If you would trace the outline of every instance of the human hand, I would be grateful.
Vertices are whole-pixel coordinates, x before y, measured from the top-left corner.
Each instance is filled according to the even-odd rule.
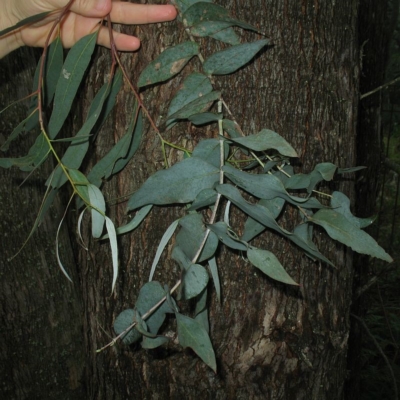
[[[75,0],[67,14],[63,19],[60,26],[61,39],[64,47],[70,48],[81,38],[97,30],[102,19],[109,14],[112,22],[123,24],[144,24],[169,21],[176,17],[176,9],[171,5],[147,5],[124,2],[117,0]],[[68,0],[0,0],[2,11],[0,15],[0,30],[14,25],[25,18],[48,11],[53,12],[41,21],[23,27],[0,38],[0,58],[19,47],[25,45],[37,47],[43,47],[50,30],[55,20],[59,17],[62,10],[67,4]],[[134,51],[140,47],[140,40],[135,37],[113,31],[115,44],[118,50],[125,51]],[[97,43],[110,48],[109,32],[107,27],[101,25],[98,36]]]

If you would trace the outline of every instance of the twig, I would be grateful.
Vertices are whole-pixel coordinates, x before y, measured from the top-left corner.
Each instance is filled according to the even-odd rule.
[[[398,395],[398,391],[396,379],[391,365],[388,359],[377,341],[365,323],[364,320],[357,316],[353,314],[350,314],[353,318],[357,320],[363,327],[368,335],[371,339],[381,355],[390,371],[392,378],[394,393],[394,400],[399,400]]]
[[[400,81],[400,77],[398,77],[393,80],[375,89],[360,96],[360,99],[363,99],[383,89]]]

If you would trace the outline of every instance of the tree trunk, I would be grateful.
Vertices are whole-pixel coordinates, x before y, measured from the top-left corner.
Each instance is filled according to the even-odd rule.
[[[145,351],[119,344],[98,354],[94,352],[111,340],[113,320],[121,311],[134,305],[139,289],[148,279],[149,269],[161,236],[170,223],[183,213],[181,209],[157,208],[137,231],[121,238],[121,271],[114,294],[110,296],[111,280],[111,266],[108,244],[91,243],[90,261],[85,252],[81,252],[78,265],[85,305],[85,325],[87,353],[87,379],[90,398],[97,399],[155,398],[272,399],[343,399],[343,387],[346,375],[346,361],[352,277],[352,256],[350,251],[331,243],[321,231],[317,231],[316,240],[338,269],[312,262],[280,237],[266,235],[260,238],[266,248],[272,249],[289,272],[301,285],[299,289],[288,287],[272,281],[256,271],[239,256],[224,249],[218,258],[224,298],[221,305],[210,295],[211,309],[210,313],[211,337],[217,354],[218,371],[217,376],[190,351],[183,351],[175,344],[153,351]],[[217,84],[233,113],[246,133],[254,133],[266,127],[281,133],[297,150],[300,156],[298,170],[309,171],[319,162],[330,161],[343,168],[355,165],[355,141],[357,117],[359,56],[357,38],[357,0],[336,4],[325,2],[277,2],[261,0],[221,1],[238,19],[249,22],[265,32],[274,45],[262,53],[250,65],[231,76],[217,79]],[[117,198],[137,190],[147,177],[156,170],[163,168],[163,159],[159,140],[150,128],[145,134],[140,153],[123,173],[104,186],[108,198]],[[134,31],[143,39],[143,48],[137,56],[125,55],[123,59],[134,80],[146,64],[172,42],[181,40],[175,22],[161,27],[141,27]],[[120,97],[113,116],[97,141],[94,158],[100,158],[124,132],[132,105],[132,96],[125,91]],[[166,113],[168,101],[182,81],[182,77],[144,91],[143,97],[155,120]],[[175,128],[168,140],[188,146],[196,144],[199,138],[214,134],[187,126],[186,130]],[[171,287],[179,277],[176,267],[165,258],[156,273],[156,280]],[[97,71],[108,70],[109,63],[103,53],[96,60],[86,87],[99,88],[102,82]],[[119,225],[126,222],[125,204],[110,207],[111,215]],[[355,182],[350,178],[335,185],[352,198]],[[295,215],[289,208],[285,216],[288,225]],[[208,49],[210,53],[219,47],[213,42]],[[254,40],[254,36],[246,34],[245,39]],[[171,159],[176,158],[176,151],[172,150]],[[172,321],[167,329],[175,329]]]
[[[17,256],[12,258],[21,248],[33,226],[45,192],[43,182],[55,165],[47,162],[42,168],[34,172],[30,178],[19,187],[28,174],[15,169],[9,170],[0,169],[0,225],[1,229],[0,252],[1,256],[0,263],[1,278],[0,299],[1,342],[0,347],[0,398],[24,400],[52,398],[63,399],[84,399],[82,382],[83,368],[82,307],[80,290],[70,284],[59,271],[54,254],[56,231],[64,210],[61,199],[57,199],[43,223]],[[35,53],[29,49],[22,49],[0,61],[0,109],[14,101],[30,94],[36,63]],[[0,116],[0,140],[2,145],[15,126],[27,116],[28,104],[24,103],[11,108]],[[68,231],[64,227],[60,234],[62,259],[69,265],[75,264]],[[10,156],[19,157],[26,154],[35,139],[32,135],[12,145]],[[75,271],[75,283],[78,278]]]

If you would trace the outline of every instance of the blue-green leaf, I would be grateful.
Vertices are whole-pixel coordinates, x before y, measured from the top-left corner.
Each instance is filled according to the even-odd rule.
[[[212,104],[216,100],[220,99],[221,92],[217,91],[213,91],[203,95],[188,103],[176,112],[169,116],[169,121],[178,120],[182,120],[187,119],[193,115],[203,112],[208,109]]]
[[[179,219],[177,219],[169,226],[163,236],[157,249],[155,257],[152,264],[149,279],[149,281],[152,281],[154,274],[156,268],[162,253],[175,231],[179,223]]]
[[[150,63],[140,75],[138,81],[138,87],[142,87],[167,80],[179,73],[193,56],[198,54],[199,50],[199,45],[191,41],[188,41],[174,46],[165,50],[154,60]]]
[[[183,13],[190,7],[196,3],[201,2],[207,2],[209,3],[213,1],[211,0],[174,0],[174,2],[180,11]]]
[[[230,48],[215,53],[204,61],[203,68],[206,73],[210,75],[224,75],[232,73],[246,64],[264,47],[268,44],[268,39],[263,39],[255,42],[242,44],[230,47]]]
[[[53,112],[52,112],[48,127],[48,132],[51,139],[56,137],[64,123],[71,109],[72,104],[76,96],[77,91],[82,81],[85,72],[89,64],[94,49],[96,44],[97,36],[97,31],[82,38],[71,48],[65,61],[57,84],[54,100]]]
[[[330,237],[351,248],[358,253],[365,254],[381,259],[388,262],[392,262],[394,260],[377,243],[370,235],[360,229],[339,212],[329,209],[322,209],[309,218],[310,221],[323,227]]]
[[[268,174],[254,174],[241,171],[229,165],[225,165],[223,168],[225,175],[234,183],[253,195],[261,199],[266,199],[271,200],[277,197],[279,197],[294,205],[299,205],[304,208],[322,208],[324,207],[317,199],[312,197],[302,198],[290,195],[286,190],[281,180],[274,175]]]
[[[184,272],[182,282],[182,287],[181,294],[183,295],[183,299],[188,300],[200,294],[206,287],[208,283],[209,277],[207,272],[205,268],[198,264],[191,264],[188,269]]]
[[[117,237],[115,227],[112,221],[106,216],[105,215],[106,228],[107,230],[110,243],[112,256],[113,277],[112,284],[112,291],[113,293],[118,273],[118,265],[119,261],[118,256],[118,248]]]
[[[227,246],[234,249],[243,251],[247,251],[247,244],[242,242],[238,237],[231,232],[230,227],[224,222],[220,221],[214,224],[207,225],[210,230],[216,234],[219,240]]]
[[[88,187],[88,193],[90,201],[90,205],[92,206],[91,210],[92,222],[92,236],[95,238],[99,238],[102,234],[104,228],[105,218],[105,212],[106,208],[105,201],[103,195],[99,189],[91,183]]]
[[[16,24],[12,26],[0,31],[0,37],[2,37],[11,32],[25,26],[25,25],[32,24],[34,23],[42,20],[51,13],[51,11],[47,11],[45,12],[39,13],[24,19],[20,21]]]
[[[354,216],[351,212],[350,207],[350,199],[344,194],[337,191],[333,191],[331,199],[331,207],[335,209],[333,210],[343,215],[347,220],[355,225],[359,228],[365,228],[372,224],[376,218],[376,216],[368,218],[358,218]]]
[[[191,203],[202,189],[213,187],[215,183],[219,181],[219,169],[207,162],[196,157],[191,157],[180,162],[168,169],[159,171],[152,175],[132,197],[128,200],[128,210],[132,210],[149,204],[160,205],[178,203]]]
[[[174,97],[171,102],[167,114],[168,121],[171,114],[172,115],[178,111],[191,102],[204,95],[212,92],[213,88],[209,78],[203,74],[199,73],[192,73],[185,79],[181,86],[179,90]]]
[[[182,347],[189,347],[216,373],[216,362],[215,355],[208,333],[200,323],[190,318],[179,313],[176,313],[178,336],[179,341]]]
[[[275,149],[281,154],[285,156],[292,157],[298,157],[297,153],[289,143],[282,137],[277,133],[267,129],[264,129],[259,132],[255,134],[250,135],[243,137],[233,138],[229,140],[251,150],[258,151],[263,151],[271,149]]]
[[[213,281],[217,296],[219,302],[221,302],[221,288],[218,270],[218,268],[215,257],[212,257],[212,258],[208,260],[208,263],[210,271]]]
[[[181,227],[176,238],[176,243],[183,251],[188,258],[192,261],[203,241],[206,230],[201,214],[195,213],[181,218],[179,223]],[[201,262],[210,258],[213,257],[218,246],[218,238],[212,231],[210,233],[197,261],[195,262]]]
[[[61,160],[62,164],[69,168],[78,169],[81,165],[89,147],[90,133],[100,117],[104,105],[109,95],[115,98],[120,88],[121,82],[122,81],[120,72],[118,72],[112,82],[106,82],[95,96],[89,109],[87,119],[79,131],[74,137],[82,140],[74,141],[68,148]],[[54,173],[54,177],[51,184],[54,188],[61,187],[67,180],[67,178],[59,165]]]
[[[269,251],[255,248],[250,246],[247,252],[247,256],[249,260],[252,264],[263,272],[268,276],[276,280],[287,284],[294,285],[298,285],[287,273],[279,261],[274,254]]]

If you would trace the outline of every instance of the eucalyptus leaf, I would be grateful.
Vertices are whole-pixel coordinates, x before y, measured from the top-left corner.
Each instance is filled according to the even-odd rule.
[[[152,175],[148,179],[137,192],[135,192],[128,202],[128,210],[132,210],[149,204],[160,205],[178,203],[191,203],[202,189],[213,187],[219,180],[219,169],[211,164],[197,157],[192,157],[179,162],[168,169],[159,171]]]
[[[138,79],[138,87],[142,87],[167,80],[179,73],[193,56],[199,54],[199,45],[191,41],[186,41],[186,42],[176,45],[165,50],[143,70]]]
[[[189,121],[195,125],[204,125],[208,124],[222,120],[223,116],[223,114],[218,114],[210,112],[204,112],[202,113],[194,114],[189,117],[188,116]]]
[[[176,237],[176,243],[183,251],[188,258],[192,261],[200,246],[203,241],[206,230],[202,217],[199,213],[194,213],[181,218],[179,223],[181,227]],[[214,255],[218,245],[218,238],[214,233],[210,232],[210,233],[197,261],[195,262],[201,262],[210,258]]]
[[[281,154],[285,156],[292,157],[298,157],[297,153],[289,143],[282,137],[277,133],[267,129],[264,129],[259,132],[255,134],[242,137],[235,138],[231,138],[232,141],[244,147],[254,151],[263,151],[271,149],[275,149]]]
[[[224,173],[231,181],[253,195],[261,199],[268,199],[270,200],[279,197],[294,205],[299,205],[304,208],[322,208],[324,207],[317,199],[312,197],[302,198],[290,195],[286,190],[283,184],[275,175],[267,174],[254,174],[241,171],[229,165],[225,165],[223,168]]]
[[[156,268],[163,251],[174,233],[179,223],[179,219],[177,219],[169,226],[163,236],[157,249],[155,257],[152,264],[150,272],[149,281],[152,281],[154,274]]]
[[[309,218],[311,222],[321,226],[324,228],[330,237],[351,248],[358,253],[365,254],[381,259],[388,262],[392,262],[394,260],[385,252],[383,248],[379,246],[373,238],[365,232],[360,229],[339,212],[329,209],[322,209]]]
[[[354,216],[351,212],[350,207],[350,199],[344,194],[338,191],[334,191],[331,196],[331,207],[335,209],[333,210],[343,215],[347,220],[355,225],[359,228],[365,228],[372,224],[377,217],[363,218],[358,218]]]
[[[255,42],[236,45],[224,50],[215,53],[204,61],[203,68],[206,73],[210,75],[224,75],[232,73],[246,64],[264,47],[268,44],[268,39],[263,39]]]
[[[143,119],[142,114],[140,111],[136,120],[136,113],[134,112],[128,128],[124,135],[115,145],[91,170],[88,175],[88,180],[99,187],[102,183],[102,178],[107,179],[112,175],[122,170],[132,158],[138,149],[141,141],[143,130]]]
[[[216,292],[217,298],[220,304],[221,300],[221,288],[218,270],[218,268],[215,257],[213,257],[208,260],[208,263],[210,271],[213,281]]]
[[[192,6],[196,3],[201,2],[205,2],[210,3],[213,1],[211,0],[174,0],[174,2],[181,12],[182,13],[184,13],[188,8]]]
[[[223,128],[226,133],[233,139],[242,137],[241,131],[238,124],[234,121],[228,119],[224,119],[223,122]]]
[[[224,222],[220,221],[211,225],[207,225],[210,230],[216,234],[219,240],[227,246],[233,249],[237,250],[246,251],[247,249],[247,244],[242,242],[239,238],[235,239],[230,231],[230,227]]]
[[[316,250],[314,246],[311,246],[300,237],[287,231],[276,222],[273,214],[269,209],[258,204],[250,204],[241,196],[238,190],[231,185],[227,184],[217,185],[216,190],[228,199],[240,209],[256,221],[269,228],[279,233],[293,242],[305,251],[306,253],[331,265],[333,264],[317,250]]]
[[[115,320],[113,326],[115,331],[118,336],[123,332],[135,322],[135,310],[131,309],[126,309],[119,314]],[[142,336],[136,329],[132,329],[126,333],[122,338],[122,342],[127,345],[129,345],[139,340]]]
[[[182,282],[182,286],[181,293],[183,295],[183,299],[188,300],[200,294],[206,287],[208,283],[209,277],[207,272],[205,268],[198,264],[191,264],[188,269],[184,271]]]
[[[190,318],[179,313],[176,313],[178,336],[179,341],[182,347],[189,347],[216,373],[216,362],[215,355],[208,333],[200,323]]]
[[[197,157],[202,159],[213,165],[218,168],[220,167],[221,163],[221,144],[220,140],[216,139],[205,139],[200,141],[194,149],[192,153],[192,157]],[[229,145],[224,141],[223,146],[224,155],[223,158],[225,161],[229,152]]]
[[[194,315],[194,319],[200,324],[201,324],[208,334],[210,330],[208,317],[207,300],[207,288],[202,291],[203,292],[198,295],[196,299],[196,303]]]
[[[113,223],[106,215],[105,217],[106,227],[108,234],[111,249],[112,257],[113,276],[112,283],[112,292],[114,291],[115,285],[117,279],[118,273],[118,265],[119,261],[118,254],[118,248],[117,237],[114,224]]]
[[[187,211],[191,211],[199,209],[205,207],[211,206],[216,203],[215,202],[217,197],[217,193],[212,189],[207,188],[198,193],[194,201]]]
[[[97,36],[97,31],[80,39],[69,51],[60,74],[55,92],[53,109],[48,126],[48,134],[52,140],[56,137],[64,123],[71,109],[72,104],[75,99],[77,91],[82,81],[85,72],[88,66],[96,44]]]
[[[143,342],[142,340],[141,347],[144,349],[154,349],[161,346],[169,341],[169,338],[164,336],[158,336],[154,338],[144,337],[143,338]]]
[[[88,193],[90,201],[91,209],[92,223],[92,236],[95,238],[100,238],[104,228],[105,218],[105,213],[106,207],[104,198],[102,192],[94,185],[90,184],[88,187]]]
[[[153,281],[149,282],[142,286],[137,301],[135,305],[136,310],[142,315],[146,313],[162,300],[166,295],[166,293],[159,282]],[[157,310],[146,319],[147,326],[150,333],[157,334],[157,333],[164,321],[167,313],[173,313],[174,311],[167,302],[163,302],[157,309]]]
[[[96,95],[92,102],[85,122],[75,137],[83,140],[81,140],[72,142],[70,146],[69,146],[61,160],[62,164],[69,168],[78,169],[81,165],[88,150],[89,146],[90,134],[92,130],[99,118],[103,109],[104,104],[109,96],[110,95],[115,97],[119,91],[121,80],[118,74],[112,82],[106,82]],[[68,180],[62,169],[59,165],[55,171],[53,179],[51,183],[54,188],[60,187]]]
[[[213,91],[203,95],[188,103],[180,109],[171,115],[170,115],[168,120],[172,121],[175,120],[182,120],[187,119],[193,115],[198,114],[208,109],[212,104],[216,100],[220,99],[221,92],[217,91]]]
[[[11,32],[25,26],[26,25],[32,24],[36,22],[38,22],[42,20],[51,13],[51,11],[47,11],[45,12],[39,13],[24,19],[20,21],[16,24],[12,26],[0,31],[0,37],[2,37]]]
[[[189,75],[184,81],[181,86],[179,90],[171,101],[167,114],[167,120],[172,115],[180,110],[185,106],[191,102],[211,92],[212,92],[213,88],[209,78],[206,75],[196,72]]]
[[[249,260],[252,264],[263,272],[268,276],[273,279],[287,284],[294,285],[298,285],[287,273],[279,261],[274,254],[269,251],[265,250],[258,249],[250,246],[247,252],[247,256]]]
[[[243,241],[248,242],[261,233],[267,228],[252,218],[250,216],[245,223],[243,234],[241,238]],[[282,210],[285,203],[285,200],[279,197],[270,200],[266,199],[259,200],[258,204],[266,208],[271,212],[271,216],[275,219],[279,216]]]
[[[116,231],[117,235],[125,234],[126,233],[130,232],[137,228],[145,218],[151,210],[153,206],[151,205],[147,205],[138,210],[135,216],[131,221],[126,224],[122,226],[117,228]],[[105,235],[100,239],[107,239],[109,235]]]

